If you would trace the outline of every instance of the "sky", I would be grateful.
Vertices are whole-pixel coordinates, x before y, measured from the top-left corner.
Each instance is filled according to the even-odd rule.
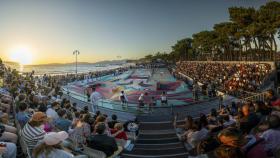
[[[66,63],[75,61],[75,57],[72,52],[79,49],[80,53],[78,60],[84,62],[94,62],[104,60],[109,60],[120,59],[116,56],[121,56],[121,59],[136,59],[152,53],[161,52],[171,52],[171,46],[175,44],[177,40],[187,37],[191,37],[195,33],[204,30],[211,30],[215,23],[223,22],[229,20],[228,8],[232,6],[259,7],[267,2],[264,0],[0,0],[0,52],[1,58],[8,61],[15,60],[20,60],[28,64]]]

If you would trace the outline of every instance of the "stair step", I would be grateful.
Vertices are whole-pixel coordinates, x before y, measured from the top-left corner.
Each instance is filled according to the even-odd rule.
[[[142,130],[164,130],[173,129],[173,124],[171,123],[140,123],[139,128]]]
[[[139,143],[135,144],[134,148],[141,148],[156,149],[162,149],[175,148],[179,148],[183,146],[181,142],[176,142],[174,143],[158,144],[141,144]]]
[[[157,135],[164,134],[175,134],[175,130],[172,128],[173,129],[159,130],[141,130],[140,128],[139,134],[153,134]]]
[[[164,147],[159,147],[149,148],[145,147],[143,148],[135,147],[132,149],[137,150],[163,150],[178,149],[186,149],[182,146],[176,147],[178,146],[172,147],[166,147],[162,146]]]
[[[137,141],[138,140],[146,140],[157,141],[161,141],[173,139],[178,140],[178,138],[176,135],[171,137],[155,138],[146,138],[138,137]]]
[[[159,139],[140,139],[138,138],[136,142],[137,145],[137,143],[148,144],[161,144],[170,143],[174,143],[179,141],[178,137],[172,137],[174,138]]]
[[[159,138],[157,139],[162,138],[167,138],[174,137],[178,136],[174,133],[167,133],[165,134],[157,134],[159,135],[151,134],[139,134],[138,138],[143,139],[156,139]]]
[[[121,157],[124,158],[186,158],[188,157],[188,153],[179,153],[175,154],[161,155],[139,155],[129,154],[123,153]]]
[[[186,153],[186,150],[183,148],[174,148],[176,149],[162,150],[153,150],[139,149],[131,150],[133,151],[129,152],[129,154],[140,155],[167,155],[171,154]]]

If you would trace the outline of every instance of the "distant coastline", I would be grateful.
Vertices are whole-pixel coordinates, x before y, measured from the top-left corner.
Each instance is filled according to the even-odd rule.
[[[75,73],[76,67],[75,63],[54,63],[50,64],[30,65],[21,65],[18,63],[14,62],[10,62],[4,61],[5,64],[13,69],[17,70],[21,73],[25,73],[35,71],[35,74],[38,75],[48,74],[52,75],[61,74],[68,74]],[[96,71],[101,71],[105,70],[112,69],[128,65],[131,64],[125,60],[113,60],[111,61],[102,61],[94,63],[84,62],[79,62],[78,65],[78,73],[84,73]]]
[[[103,65],[110,64],[121,64],[129,62],[129,60],[125,59],[123,60],[107,60],[96,62],[78,62],[79,65],[98,65],[105,64]],[[40,64],[24,65],[24,67],[41,66],[62,66],[73,65],[77,64],[74,62],[70,62],[72,63],[56,63]],[[20,64],[16,62],[8,61],[3,61],[5,64],[10,65],[15,65],[20,66]]]

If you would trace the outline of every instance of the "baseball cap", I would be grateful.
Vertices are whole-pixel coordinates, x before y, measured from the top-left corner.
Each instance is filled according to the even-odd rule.
[[[59,132],[50,132],[45,135],[43,139],[44,142],[48,145],[54,145],[58,144],[62,141],[68,138],[68,136],[69,136],[67,132],[63,131]]]
[[[32,116],[31,120],[34,121],[39,121],[37,122],[47,120],[47,115],[45,113],[41,112],[35,112]]]

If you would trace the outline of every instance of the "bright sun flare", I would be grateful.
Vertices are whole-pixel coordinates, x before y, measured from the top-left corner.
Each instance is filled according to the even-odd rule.
[[[33,57],[31,51],[26,47],[18,47],[16,48],[11,51],[10,58],[11,61],[18,62],[19,64],[24,65],[30,64],[32,63],[32,59]]]

